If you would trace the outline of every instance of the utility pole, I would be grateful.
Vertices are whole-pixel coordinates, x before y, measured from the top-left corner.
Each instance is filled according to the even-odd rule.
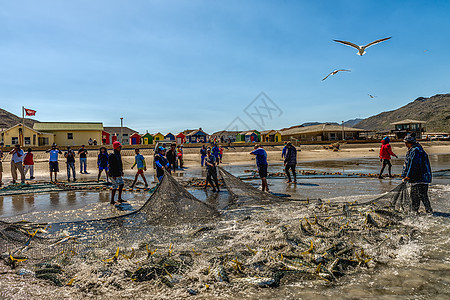
[[[345,137],[344,126],[344,121],[342,121],[342,140],[345,141]]]
[[[121,122],[121,136],[120,141],[122,145],[123,143],[123,117],[120,118]]]

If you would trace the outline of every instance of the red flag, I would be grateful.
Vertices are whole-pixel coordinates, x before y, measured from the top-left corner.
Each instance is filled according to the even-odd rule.
[[[26,116],[35,116],[36,111],[34,110],[24,108]]]

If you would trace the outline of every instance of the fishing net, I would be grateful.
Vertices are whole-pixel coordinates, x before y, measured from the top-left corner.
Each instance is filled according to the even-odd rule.
[[[270,193],[264,192],[255,188],[252,186],[244,182],[240,179],[234,176],[230,173],[221,167],[218,167],[219,172],[222,177],[228,192],[229,192],[233,199],[234,203],[240,204],[245,203],[249,204],[252,203],[266,203],[274,201],[282,201],[283,199]]]
[[[224,169],[219,168],[227,189],[239,205],[222,212],[219,217],[216,210],[196,199],[168,174],[140,210],[123,216],[100,220],[49,224],[36,224],[24,222],[10,223],[0,222],[0,249],[3,260],[16,272],[29,271],[37,278],[52,282],[56,285],[67,285],[75,287],[74,295],[110,295],[111,291],[119,293],[130,287],[143,292],[138,284],[144,281],[151,282],[151,297],[188,293],[210,293],[217,288],[222,292],[238,287],[276,287],[284,284],[320,281],[333,282],[346,275],[358,273],[374,267],[379,263],[385,264],[396,255],[395,249],[413,240],[417,234],[415,229],[402,223],[409,203],[406,184],[401,184],[390,192],[375,198],[369,196],[364,200],[339,202],[319,201],[304,203],[293,201],[279,201],[281,198],[259,191],[235,177]]]

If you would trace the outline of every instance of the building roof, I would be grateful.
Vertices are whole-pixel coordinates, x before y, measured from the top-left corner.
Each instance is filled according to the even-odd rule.
[[[72,131],[83,130],[103,130],[103,124],[100,122],[37,122],[39,123],[34,123],[33,128],[34,130],[41,131],[47,131],[68,130]]]
[[[200,128],[199,130],[195,130],[185,135],[187,136],[191,136],[199,134],[204,135],[209,135],[202,130]]]
[[[121,132],[121,127],[119,126],[117,127],[104,127],[104,129],[103,130],[111,134],[120,134]],[[134,133],[137,132],[137,131],[127,127],[123,127],[123,133],[125,134],[129,134],[129,135]]]
[[[170,135],[175,136],[175,135],[170,132],[165,135],[166,136]]]
[[[22,123],[19,123],[15,125],[8,128],[4,129],[4,131],[8,131],[16,127],[21,126],[22,126]],[[37,130],[25,125],[25,129],[26,128],[37,133],[38,134],[42,134],[41,132],[37,131]]]
[[[423,124],[427,123],[426,121],[414,120],[410,119],[406,119],[404,120],[392,123],[390,124],[392,125],[396,125],[413,124]]]
[[[367,132],[368,130],[350,127],[344,127],[340,125],[322,124],[318,124],[320,125],[315,125],[303,127],[299,127],[286,130],[282,131],[280,134],[284,136],[287,135],[310,134],[312,133],[333,132],[342,132],[343,129],[346,132]]]
[[[154,138],[155,136],[159,135],[164,137],[164,135],[159,132],[155,134],[153,134]]]
[[[260,134],[263,135],[269,135],[273,134],[273,135],[281,132],[277,130],[264,130],[266,131],[261,131]]]
[[[242,135],[249,135],[256,134],[256,136],[259,132],[255,130],[251,130],[253,131],[246,131],[239,133]]]
[[[181,132],[177,134],[176,137],[185,137],[186,135],[182,132]]]

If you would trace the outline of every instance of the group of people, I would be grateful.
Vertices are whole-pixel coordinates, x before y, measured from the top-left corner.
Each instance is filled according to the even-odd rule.
[[[405,137],[404,141],[407,148],[407,151],[401,176],[403,181],[411,184],[412,211],[418,212],[421,201],[424,205],[426,212],[431,213],[432,211],[428,195],[428,186],[431,182],[432,178],[431,168],[428,156],[424,149],[416,140],[415,135],[411,134]],[[107,181],[111,180],[112,187],[111,204],[118,204],[126,201],[122,199],[122,192],[124,184],[123,177],[123,166],[120,152],[123,147],[117,140],[113,145],[113,153],[109,154],[105,147],[101,147],[97,158],[98,176],[98,182],[104,170]],[[183,147],[172,143],[168,151],[165,144],[159,145],[155,148],[154,165],[156,172],[156,176],[161,182],[165,171],[170,173],[179,167],[183,167]],[[25,183],[26,174],[30,171],[30,180],[34,179],[34,160],[31,147],[25,153],[18,144],[8,153],[11,157],[11,172],[13,185],[17,182],[19,173],[21,182]],[[202,146],[200,150],[201,160],[201,167],[205,166],[207,172],[206,181],[213,187],[213,191],[220,191],[217,174],[217,166],[222,162],[223,148],[214,143],[211,147]],[[63,154],[54,143],[51,148],[46,151],[50,155],[49,160],[50,180],[56,182],[59,169],[58,155],[64,155],[67,167],[67,177],[69,182],[72,174],[73,181],[76,181],[75,160],[76,154],[69,145]],[[281,155],[284,160],[284,168],[288,183],[296,183],[297,150],[291,142],[286,142]],[[268,168],[267,153],[261,145],[256,144],[250,154],[256,156],[256,163],[262,186],[262,191],[269,192],[267,180]],[[391,149],[389,137],[382,139],[379,157],[382,164],[379,178],[383,178],[382,175],[387,165],[389,177],[392,177],[392,171],[391,156],[398,157]],[[137,171],[133,182],[130,187],[133,188],[140,175],[148,188],[148,183],[144,174],[147,168],[144,156],[140,154],[140,150],[135,148],[135,161],[131,168],[137,167]],[[83,144],[78,153],[80,164],[80,173],[87,174],[87,150]],[[2,162],[5,156],[0,147],[0,187],[3,183],[2,178],[3,169]],[[118,200],[114,201],[118,189]]]

